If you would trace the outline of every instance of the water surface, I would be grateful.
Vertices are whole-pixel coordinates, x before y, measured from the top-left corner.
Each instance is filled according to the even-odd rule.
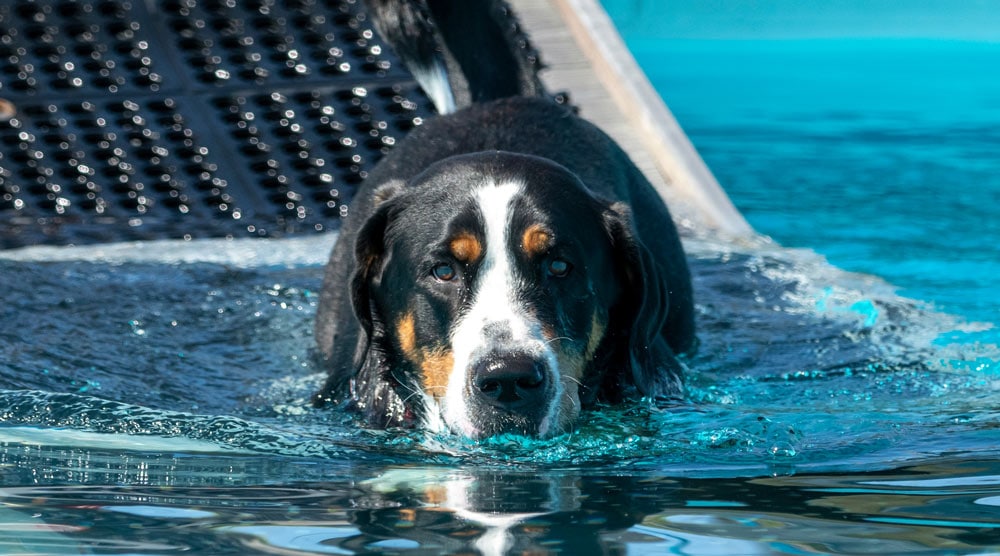
[[[526,549],[575,554],[623,550],[693,554],[858,552],[891,540],[901,552],[998,548],[987,531],[1000,525],[1000,450],[997,445],[1000,399],[1000,351],[991,343],[967,341],[983,327],[898,296],[880,279],[838,271],[810,252],[781,249],[765,242],[745,248],[698,238],[687,239],[697,291],[701,348],[689,361],[689,402],[666,408],[640,403],[588,412],[575,433],[544,441],[507,437],[475,442],[411,431],[362,430],[347,413],[309,408],[308,398],[323,378],[312,358],[311,330],[323,260],[333,237],[268,242],[164,242],[88,248],[47,248],[5,253],[0,268],[6,284],[0,322],[0,508],[5,550],[26,552],[161,553],[183,550],[216,554],[298,550],[307,553],[515,553]]]

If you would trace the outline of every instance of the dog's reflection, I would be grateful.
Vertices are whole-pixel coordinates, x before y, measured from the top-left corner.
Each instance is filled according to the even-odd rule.
[[[372,509],[355,513],[356,523],[370,542],[371,536],[409,540],[419,545],[422,551],[452,553],[479,553],[486,556],[512,554],[541,554],[555,551],[572,554],[601,553],[601,533],[626,529],[639,521],[644,514],[643,509],[636,506],[629,478],[585,477],[576,474],[555,472],[540,474],[419,468],[392,470],[365,483],[367,494],[356,502]]]

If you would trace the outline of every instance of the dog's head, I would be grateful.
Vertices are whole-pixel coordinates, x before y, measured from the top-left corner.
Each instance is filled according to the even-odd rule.
[[[661,336],[667,312],[667,288],[645,248],[636,238],[624,207],[595,198],[573,173],[548,160],[510,153],[483,153],[453,157],[431,167],[408,184],[386,184],[376,194],[377,207],[356,238],[357,269],[351,286],[356,314],[368,336],[362,366],[392,383],[403,404],[432,430],[448,430],[476,439],[505,432],[549,437],[571,428],[582,406],[601,398],[618,399],[625,388],[653,395],[676,392],[678,377],[673,371],[675,363]]]

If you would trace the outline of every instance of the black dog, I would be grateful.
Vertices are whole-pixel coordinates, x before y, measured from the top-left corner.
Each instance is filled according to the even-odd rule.
[[[492,52],[506,81],[497,93],[468,71],[435,89],[459,94],[437,94],[439,106],[454,98],[470,106],[420,125],[376,167],[358,191],[326,270],[316,327],[317,342],[329,363],[330,377],[315,401],[348,400],[376,426],[420,426],[477,438],[508,432],[547,437],[572,429],[581,409],[598,401],[615,402],[640,396],[675,397],[681,392],[681,367],[674,355],[691,349],[694,343],[691,283],[683,251],[667,207],[625,153],[603,132],[542,95],[537,79],[519,65],[499,32],[491,43],[483,32],[462,40],[461,28],[497,28],[493,1],[432,1],[433,9],[418,11],[418,2],[379,0],[369,5],[380,31],[423,80],[444,76],[443,67],[464,67],[461,58],[476,49],[480,62]],[[435,28],[420,18],[444,11]],[[522,95],[507,96],[512,83]]]

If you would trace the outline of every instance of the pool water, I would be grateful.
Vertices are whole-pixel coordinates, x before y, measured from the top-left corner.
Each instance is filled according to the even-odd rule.
[[[1000,198],[1000,73],[991,70],[1000,66],[1000,12],[993,12],[993,41],[856,38],[750,40],[744,37],[671,39],[663,36],[681,25],[671,23],[683,9],[664,10],[656,2],[604,0],[633,54],[729,195],[754,228],[785,246],[814,249],[840,268],[882,276],[909,297],[933,303],[941,310],[995,323],[1000,305],[1000,220],[995,209]],[[974,8],[938,3],[944,12]],[[858,13],[856,24],[872,23],[866,13]],[[915,26],[919,10],[937,2],[912,7]],[[748,4],[741,8],[729,7],[737,13],[755,11]],[[809,20],[821,26],[819,14]]]
[[[741,105],[711,99],[713,66],[705,65],[703,82],[646,66],[656,83],[672,83],[669,101],[716,173],[755,227],[776,239],[735,244],[702,234],[685,239],[696,287],[700,350],[688,360],[688,400],[667,408],[638,403],[588,412],[575,433],[543,442],[508,436],[475,443],[417,432],[365,430],[344,412],[311,409],[307,400],[324,378],[313,357],[312,328],[323,265],[334,235],[285,240],[166,242],[0,251],[0,552],[30,554],[424,554],[457,553],[506,554],[801,554],[805,553],[978,554],[1000,551],[1000,342],[996,326],[995,224],[988,201],[1000,192],[988,125],[960,130],[952,118],[904,111],[896,121],[860,98],[850,117],[808,107],[808,90],[786,79],[776,100],[761,91]],[[692,57],[724,64],[726,52],[670,43]],[[931,130],[911,137],[906,118],[926,118]],[[642,63],[653,46],[633,45]],[[730,62],[716,69],[735,72],[748,64]],[[754,71],[739,78],[753,84]]]
[[[306,402],[323,378],[312,357],[311,329],[323,261],[334,237],[318,236],[299,240],[154,242],[85,248],[38,248],[2,253],[0,272],[6,283],[0,313],[0,547],[4,552],[40,553],[162,554],[186,549],[199,553],[448,553],[477,550],[487,555],[531,549],[572,554],[614,551],[699,554],[835,552],[856,553],[890,542],[900,552],[1000,548],[990,532],[1000,525],[1000,378],[997,347],[964,339],[983,327],[898,296],[880,279],[836,270],[811,252],[784,249],[765,242],[746,247],[695,237],[687,241],[697,288],[701,349],[690,361],[689,403],[657,408],[640,403],[590,412],[572,435],[544,441],[507,437],[477,443],[413,432],[364,430],[343,412],[311,409]]]

